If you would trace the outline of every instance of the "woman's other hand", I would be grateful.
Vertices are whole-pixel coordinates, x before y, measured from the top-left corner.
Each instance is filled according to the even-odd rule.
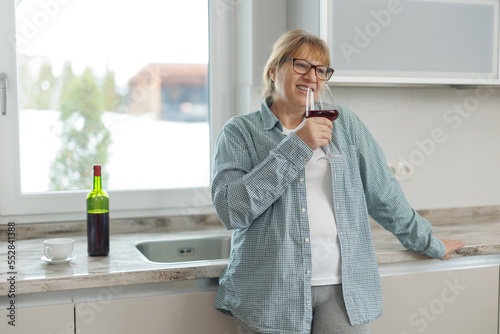
[[[451,258],[451,253],[459,249],[465,245],[462,241],[458,240],[452,240],[444,239],[440,239],[444,244],[446,248],[446,252],[444,258],[443,256],[442,260],[447,260]]]

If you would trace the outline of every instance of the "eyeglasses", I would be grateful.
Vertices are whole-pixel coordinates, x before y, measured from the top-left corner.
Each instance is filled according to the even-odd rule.
[[[299,74],[304,75],[308,73],[313,67],[315,70],[315,74],[317,78],[324,81],[328,81],[334,73],[334,69],[323,65],[314,65],[305,60],[300,59],[296,58],[285,58],[281,61],[292,61],[292,67],[295,72]]]

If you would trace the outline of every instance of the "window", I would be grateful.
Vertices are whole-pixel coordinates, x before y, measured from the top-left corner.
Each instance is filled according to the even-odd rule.
[[[6,72],[9,80],[7,116],[0,116],[0,216],[15,216],[24,221],[84,219],[85,196],[92,186],[92,164],[103,164],[104,184],[111,197],[111,208],[114,218],[171,213],[198,213],[212,210],[209,196],[211,148],[217,125],[224,122],[210,115],[209,89],[217,80],[210,82],[209,67],[209,2],[205,0],[181,1],[144,0],[135,2],[87,0],[13,0],[0,3],[0,34],[8,37],[0,49],[9,51],[0,55],[0,72]]]

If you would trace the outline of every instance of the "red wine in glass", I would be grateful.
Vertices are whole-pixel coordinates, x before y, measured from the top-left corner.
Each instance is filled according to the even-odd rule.
[[[309,110],[306,118],[317,117],[324,117],[328,119],[333,122],[334,121],[338,118],[339,114],[339,111],[335,109],[333,110]]]

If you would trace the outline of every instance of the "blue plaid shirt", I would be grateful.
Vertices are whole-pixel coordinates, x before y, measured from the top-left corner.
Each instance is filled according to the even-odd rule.
[[[220,278],[215,307],[223,312],[238,317],[255,330],[264,333],[310,333],[312,317],[311,274],[312,267],[306,192],[305,166],[314,153],[296,134],[283,135],[281,125],[264,100],[259,111],[231,118],[223,128],[217,140],[214,155],[212,197],[218,217],[227,229],[233,229],[232,248],[228,266]],[[382,151],[368,130],[358,117],[347,109],[339,106],[340,117],[334,122],[330,149],[340,157],[330,159],[334,208],[341,251],[341,266],[343,293],[349,318],[352,326],[376,320],[382,312],[380,278],[370,229],[369,216],[393,233],[406,248],[434,258],[442,258],[445,253],[444,243],[432,236],[431,224],[410,207],[398,183],[388,167]]]

